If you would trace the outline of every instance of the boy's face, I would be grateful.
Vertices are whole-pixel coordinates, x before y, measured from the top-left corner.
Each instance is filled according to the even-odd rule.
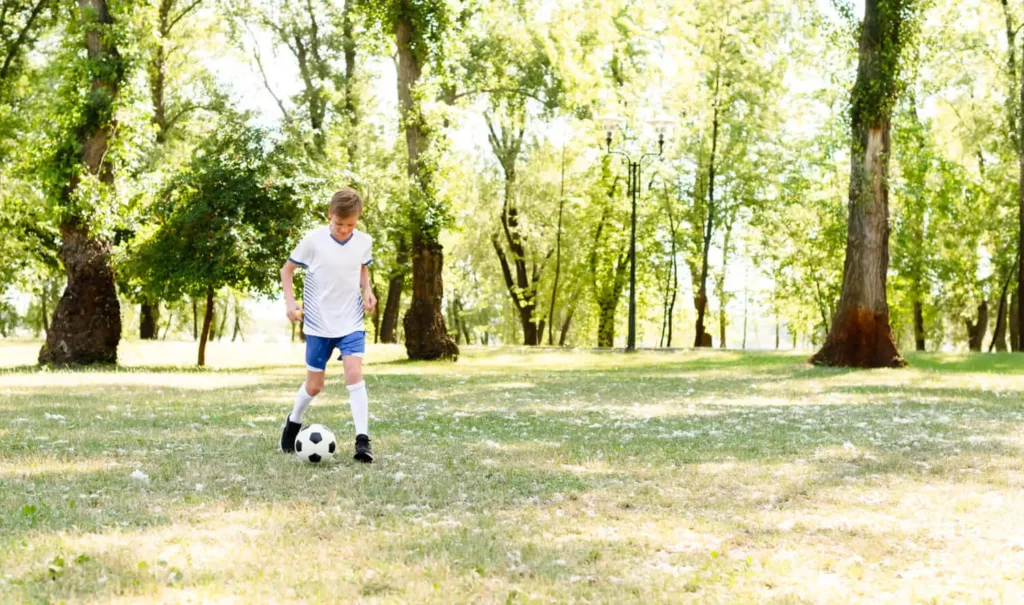
[[[330,230],[335,239],[342,241],[348,240],[356,226],[359,216],[354,216],[342,218],[336,215],[330,215]]]

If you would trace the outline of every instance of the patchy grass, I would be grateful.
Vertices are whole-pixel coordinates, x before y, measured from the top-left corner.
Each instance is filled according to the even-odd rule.
[[[304,371],[298,346],[211,344],[209,371],[187,367],[195,352],[192,343],[126,343],[121,351],[124,367],[82,371],[41,370],[24,364],[34,358],[38,343],[0,343],[0,480],[0,601],[147,601],[276,600],[398,602],[715,602],[742,603],[1013,602],[1024,588],[1024,531],[1017,520],[1024,503],[1024,409],[1024,355],[910,355],[910,370],[853,371],[812,368],[798,354],[695,352],[625,354],[470,348],[456,365],[409,364],[397,347],[372,348],[366,370],[377,464],[351,462],[349,408],[337,365],[306,421],[328,424],[344,440],[340,461],[318,468],[276,452],[280,424]]]

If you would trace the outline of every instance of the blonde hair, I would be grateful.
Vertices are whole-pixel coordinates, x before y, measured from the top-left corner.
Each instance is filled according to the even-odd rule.
[[[357,217],[361,215],[363,208],[363,202],[359,193],[354,188],[343,188],[332,195],[329,207],[329,216],[335,216],[339,218],[349,218],[353,216]]]

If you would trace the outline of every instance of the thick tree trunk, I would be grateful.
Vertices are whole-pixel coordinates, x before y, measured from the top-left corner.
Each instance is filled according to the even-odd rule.
[[[913,303],[914,309],[914,321],[915,343],[915,347],[917,351],[926,351],[925,335],[923,313],[923,305],[921,301],[916,301]]]
[[[397,87],[402,126],[406,136],[407,152],[407,170],[410,180],[410,226],[412,234],[413,288],[412,302],[403,320],[408,358],[415,360],[457,360],[459,349],[447,332],[441,309],[443,290],[442,272],[443,264],[442,247],[438,241],[437,227],[430,222],[429,216],[437,210],[433,192],[431,168],[425,165],[421,154],[427,151],[429,141],[425,119],[412,96],[421,74],[421,66],[413,46],[415,35],[412,16],[406,11],[408,7],[402,2],[396,24],[395,34],[398,52],[398,68]]]
[[[403,320],[406,347],[408,358],[416,360],[457,360],[459,352],[458,347],[448,334],[443,317],[440,311],[443,288],[441,274],[443,259],[440,245],[430,246],[421,243],[415,246],[413,260],[413,269],[414,273],[412,302]]]
[[[847,242],[842,294],[824,345],[809,361],[819,365],[866,367],[901,367],[907,364],[900,355],[893,339],[886,296],[886,283],[889,255],[888,165],[891,150],[890,129],[892,98],[896,95],[897,69],[902,21],[899,0],[887,0],[880,10],[880,0],[867,0],[861,32],[858,75],[853,92],[854,103],[851,110],[852,142]]]
[[[72,212],[67,212],[61,224],[62,243],[60,253],[68,278],[67,286],[59,302],[38,359],[40,363],[116,363],[121,329],[120,309],[109,259],[111,247],[109,243],[91,234],[87,225]],[[79,0],[80,14],[82,18],[88,62],[94,65],[91,93],[80,115],[81,123],[74,126],[79,146],[77,159],[86,171],[108,186],[114,184],[113,168],[106,153],[116,130],[116,121],[112,114],[124,73],[124,65],[113,42],[115,37],[103,34],[114,25],[104,0]],[[74,172],[61,198],[62,205],[70,209],[72,197],[80,182]]]
[[[157,340],[157,328],[159,320],[159,303],[142,302],[140,306],[140,327],[139,329],[140,339],[147,340]]]
[[[972,351],[981,351],[984,337],[987,330],[988,316],[988,308],[987,301],[983,301],[978,307],[978,315],[977,322],[973,323],[969,320],[963,320],[967,329],[969,349]]]
[[[205,360],[206,348],[213,320],[213,315],[214,293],[211,289],[207,294],[206,301],[206,307],[199,346],[197,366],[201,367],[205,367]]]
[[[381,327],[381,342],[388,343],[398,343],[397,330],[401,304],[401,295],[405,285],[406,277],[406,270],[408,263],[408,252],[405,238],[401,237],[397,243],[396,268],[389,278],[388,291]]]
[[[199,337],[198,318],[198,305],[197,301],[194,297],[191,302],[192,302],[193,329],[193,339],[197,341]]]
[[[117,363],[117,349],[121,331],[120,309],[112,272],[109,266],[110,244],[92,237],[84,227],[75,223],[65,223],[61,228],[63,241],[60,254],[69,280],[57,307],[39,356],[39,363],[76,364]]]

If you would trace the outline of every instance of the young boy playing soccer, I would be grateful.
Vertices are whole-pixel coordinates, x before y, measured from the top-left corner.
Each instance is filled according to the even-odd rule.
[[[324,387],[326,364],[334,349],[338,348],[343,364],[345,382],[350,395],[350,405],[356,432],[355,460],[369,464],[373,459],[368,432],[368,397],[362,375],[362,359],[365,349],[364,310],[372,310],[377,303],[370,285],[368,267],[372,261],[372,237],[355,228],[363,208],[361,197],[354,189],[346,188],[334,193],[329,206],[329,224],[305,235],[281,270],[281,279],[285,297],[287,318],[294,322],[303,318],[306,337],[306,382],[298,389],[293,410],[286,418],[280,445],[283,452],[292,452],[305,410]],[[306,270],[303,301],[305,307],[300,310],[293,293],[293,278],[295,270],[300,267]]]

